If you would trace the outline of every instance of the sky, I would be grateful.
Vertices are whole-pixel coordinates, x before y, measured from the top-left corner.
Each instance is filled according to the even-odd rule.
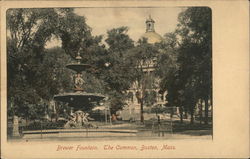
[[[108,29],[116,28],[122,26],[127,26],[129,29],[128,34],[135,42],[144,34],[146,30],[146,26],[145,22],[149,15],[154,19],[155,23],[155,31],[162,36],[167,33],[175,30],[177,23],[178,14],[185,9],[181,8],[173,7],[169,8],[163,7],[165,8],[75,8],[75,13],[86,18],[86,22],[92,29],[92,35],[104,35],[104,39],[106,37],[106,33]],[[48,41],[46,48],[48,48],[61,45],[61,42],[53,38],[49,43]]]

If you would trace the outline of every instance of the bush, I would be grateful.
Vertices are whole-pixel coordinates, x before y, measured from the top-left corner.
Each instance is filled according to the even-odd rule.
[[[41,130],[41,128],[44,129],[52,129],[63,128],[66,123],[66,121],[59,121],[55,122],[47,121],[39,121],[37,122],[37,121],[30,124],[27,126],[23,127],[23,130]]]
[[[190,124],[184,123],[182,124],[178,122],[174,122],[173,125],[173,131],[175,132],[179,132],[189,130],[210,130],[212,129],[212,125],[196,124],[198,123]]]
[[[89,116],[90,117],[94,119],[94,121],[105,121],[105,114],[98,112],[91,112]],[[109,115],[108,118],[109,120]]]

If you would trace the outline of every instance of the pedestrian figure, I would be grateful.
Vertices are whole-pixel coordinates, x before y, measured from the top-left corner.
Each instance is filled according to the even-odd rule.
[[[158,120],[157,124],[158,122],[158,137],[159,135],[159,138],[162,131],[162,136],[164,136],[164,132],[162,128],[161,122],[160,115],[157,116],[157,122]]]
[[[157,115],[157,119],[158,129],[158,136],[160,136],[161,123],[160,122],[160,117],[161,116]]]

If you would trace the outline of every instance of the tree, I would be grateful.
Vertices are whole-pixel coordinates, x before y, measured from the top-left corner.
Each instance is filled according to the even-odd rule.
[[[179,71],[178,71],[180,66],[178,62],[177,63],[178,53],[178,48],[179,46],[176,35],[177,36],[175,32],[171,33],[168,33],[164,35],[164,39],[159,45],[160,52],[161,52],[157,61],[157,67],[156,72],[160,79],[161,79],[160,84],[160,93],[163,94],[166,92],[166,99],[167,103],[166,106],[172,108],[176,106],[179,107],[180,113],[180,119],[182,123],[183,121],[183,102],[182,104],[183,99],[181,85],[179,78]]]
[[[53,9],[9,9],[7,13],[7,28],[8,32],[7,41],[8,73],[7,77],[8,89],[8,99],[12,104],[12,110],[12,115],[17,114],[15,115],[26,116],[29,110],[32,111],[34,105],[40,102],[41,100],[46,102],[52,98],[54,94],[58,93],[63,88],[68,88],[66,87],[67,80],[55,80],[54,77],[55,72],[59,72],[56,67],[57,61],[59,61],[57,57],[50,54],[46,54],[45,46],[52,36],[52,35],[62,40],[62,46],[66,53],[74,57],[80,41],[87,41],[84,39],[90,39],[90,28],[86,25],[84,17],[77,16],[73,11],[73,9]],[[24,113],[22,113],[23,110],[28,110]],[[75,50],[71,47],[75,47]],[[69,51],[73,49],[73,52]],[[67,79],[66,77],[61,79]]]
[[[167,91],[167,99],[169,105],[175,105],[179,106],[181,114],[181,122],[182,120],[182,111],[187,110],[191,115],[191,123],[193,123],[194,110],[198,101],[202,99],[206,102],[206,112],[205,110],[206,117],[205,124],[208,120],[208,100],[211,100],[212,96],[212,76],[211,72],[212,70],[211,35],[211,9],[204,7],[193,7],[187,9],[179,14],[178,21],[177,29],[172,33],[166,34],[165,38],[166,42],[163,46],[163,50],[165,50],[166,54],[163,54],[159,62],[159,74],[161,74],[161,87],[162,91]],[[169,68],[166,71],[165,68]]]
[[[132,48],[134,48],[134,43],[132,39],[127,35],[128,28],[126,27],[113,28],[115,29],[108,30],[107,35],[108,35],[105,41],[107,43],[108,47],[107,51],[102,51],[102,53],[97,55],[95,63],[98,71],[97,74],[98,78],[104,82],[104,87],[106,94],[110,97],[111,103],[111,113],[115,114],[116,111],[121,109],[125,104],[125,96],[126,92],[130,87],[134,78],[132,73],[133,69],[126,60],[127,55]]]
[[[140,39],[137,46],[130,51],[127,58],[126,59],[129,64],[133,69],[133,76],[135,77],[134,82],[134,86],[137,91],[136,96],[140,104],[140,119],[143,124],[144,120],[144,114],[143,116],[144,111],[144,107],[145,103],[150,96],[156,98],[156,96],[152,93],[148,95],[147,91],[156,88],[155,76],[153,72],[149,70],[152,67],[154,67],[159,51],[156,45],[148,43],[146,39]],[[151,98],[153,103],[154,100]]]
[[[127,35],[128,28],[126,27],[122,27],[118,28],[112,29],[107,32],[108,36],[108,37],[105,41],[107,42],[108,46],[109,47],[107,51],[106,62],[109,64],[108,69],[104,70],[105,75],[104,80],[108,83],[110,88],[113,88],[112,87],[117,91],[115,92],[121,93],[127,90],[131,85],[131,81],[133,80],[133,76],[129,73],[133,70],[132,69],[126,61],[126,56],[129,52],[134,46],[133,40]]]
[[[181,41],[179,61],[181,64],[182,70],[184,74],[186,73],[190,75],[185,79],[191,78],[190,80],[196,81],[194,85],[195,88],[196,104],[199,99],[203,99],[205,102],[205,124],[209,123],[208,122],[208,100],[212,101],[212,34],[211,29],[212,31],[211,18],[211,9],[206,7],[192,7],[194,8],[189,8],[185,11],[179,15],[179,22],[177,32],[181,38]]]
[[[43,50],[43,46],[50,36],[50,30],[44,30],[45,20],[49,26],[52,22],[50,18],[56,14],[50,9],[45,10],[31,9],[10,9],[7,13],[7,28],[9,32],[9,35],[7,39],[7,45],[8,67],[7,65],[8,73],[7,81],[8,83],[8,99],[12,102],[13,107],[12,107],[14,114],[18,115],[22,115],[21,110],[26,110],[27,103],[31,104],[40,102],[40,97],[38,93],[40,93],[33,88],[36,84],[37,81],[34,76],[38,72],[39,64],[41,64],[44,48]],[[14,100],[10,100],[11,98]],[[24,109],[21,108],[24,107]]]

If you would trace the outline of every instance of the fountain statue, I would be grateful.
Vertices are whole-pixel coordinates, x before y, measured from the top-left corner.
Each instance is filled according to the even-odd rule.
[[[72,70],[76,72],[73,77],[74,77],[74,92],[68,93],[59,94],[54,96],[54,100],[68,103],[68,107],[69,106],[76,112],[71,112],[71,119],[65,124],[65,128],[70,128],[74,127],[76,128],[89,127],[94,125],[89,124],[88,121],[88,113],[83,112],[88,109],[93,102],[98,102],[105,98],[105,96],[99,94],[93,93],[89,93],[85,92],[84,88],[85,82],[82,76],[82,72],[86,70],[87,69],[91,68],[91,65],[86,64],[82,64],[81,61],[82,57],[81,57],[79,52],[78,51],[76,58],[76,63],[73,63],[66,65],[67,68]]]

